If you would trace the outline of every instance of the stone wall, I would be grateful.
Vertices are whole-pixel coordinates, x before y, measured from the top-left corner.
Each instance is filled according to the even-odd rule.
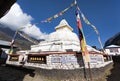
[[[79,69],[69,70],[58,69],[60,70],[56,69],[49,70],[43,69],[37,69],[35,70],[35,74],[36,74],[33,81],[39,81],[37,80],[42,81],[88,81],[89,80],[90,81],[89,71],[90,70],[86,69],[86,75],[83,68]],[[112,65],[112,63],[106,66],[101,68],[97,68],[91,69],[91,75],[92,73],[91,77],[92,75],[92,81],[105,81],[101,78],[103,78],[103,75],[105,75],[106,71],[112,68],[110,68]]]
[[[33,62],[29,62],[27,60],[23,66],[28,67],[42,68],[45,69],[64,69],[68,70],[73,69],[80,69],[84,67],[83,59],[81,54],[75,54],[77,55],[73,54],[53,54],[45,56],[46,60],[45,58],[46,62],[44,63],[40,63],[38,60],[37,64],[35,61],[35,63]],[[90,58],[91,58],[90,67],[93,68],[98,68],[103,67],[112,62],[113,61],[106,61],[105,63],[102,55],[97,56],[95,55],[91,55]],[[88,63],[85,63],[85,67],[88,68]],[[38,58],[36,55],[35,58],[37,57]]]
[[[79,68],[84,65],[82,63],[82,58],[81,54],[76,56],[75,54],[54,54],[56,55],[51,55],[47,56],[47,65],[51,66],[52,69],[74,69]]]
[[[83,62],[81,54],[77,55],[77,56],[74,54],[54,54],[46,56],[46,63],[43,64],[39,63],[34,63],[26,61],[24,65],[22,66],[27,67],[33,67],[37,68],[50,69],[73,69],[82,68],[83,66]]]

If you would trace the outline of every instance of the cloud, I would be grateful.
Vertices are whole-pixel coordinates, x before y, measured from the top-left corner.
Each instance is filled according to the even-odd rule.
[[[48,36],[47,35],[46,33],[42,33],[39,28],[40,27],[38,27],[35,25],[32,26],[31,21],[34,19],[29,15],[28,14],[23,12],[19,5],[20,4],[15,3],[11,8],[9,12],[3,17],[0,19],[0,23],[1,22],[5,24],[10,26],[8,27],[12,29],[12,30],[16,30],[19,29],[19,28],[24,26],[25,28],[21,30],[23,31],[27,34],[37,39],[44,39]],[[31,26],[30,28],[27,26]],[[36,33],[33,33],[34,32]]]

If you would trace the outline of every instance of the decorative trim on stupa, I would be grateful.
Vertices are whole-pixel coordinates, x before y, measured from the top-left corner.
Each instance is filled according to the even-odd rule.
[[[62,19],[58,26],[55,27],[56,30],[60,29],[65,27],[72,31],[73,31],[73,29],[68,23],[65,19]]]

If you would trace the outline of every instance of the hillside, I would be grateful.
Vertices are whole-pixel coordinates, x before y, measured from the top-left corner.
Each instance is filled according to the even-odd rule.
[[[15,32],[15,31],[12,30],[4,25],[0,24],[0,40],[11,41],[13,36]],[[20,49],[22,50],[26,50],[30,49],[30,46],[34,43],[32,43],[29,41],[25,39],[19,35],[17,34],[15,41],[15,45]],[[31,39],[33,39],[32,37]],[[3,26],[4,26],[4,27],[3,28]],[[35,39],[34,38],[34,40],[35,40]]]
[[[112,45],[120,45],[120,32],[119,32],[106,41],[104,47],[114,44]]]

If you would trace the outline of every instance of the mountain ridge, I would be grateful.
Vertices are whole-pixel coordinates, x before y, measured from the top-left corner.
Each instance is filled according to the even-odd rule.
[[[111,45],[120,45],[120,32],[119,32],[113,36],[106,41],[104,47]]]
[[[12,39],[15,33],[15,32],[16,31],[12,30],[5,25],[4,25],[0,23],[0,40],[3,40],[11,42]],[[15,43],[14,43],[19,49],[24,50],[29,50],[31,45],[33,45],[33,43],[32,43],[19,35],[18,33],[15,39]],[[36,40],[34,38],[30,37],[29,38]],[[38,41],[37,39],[36,41]],[[23,32],[22,31],[22,33],[23,33]]]

